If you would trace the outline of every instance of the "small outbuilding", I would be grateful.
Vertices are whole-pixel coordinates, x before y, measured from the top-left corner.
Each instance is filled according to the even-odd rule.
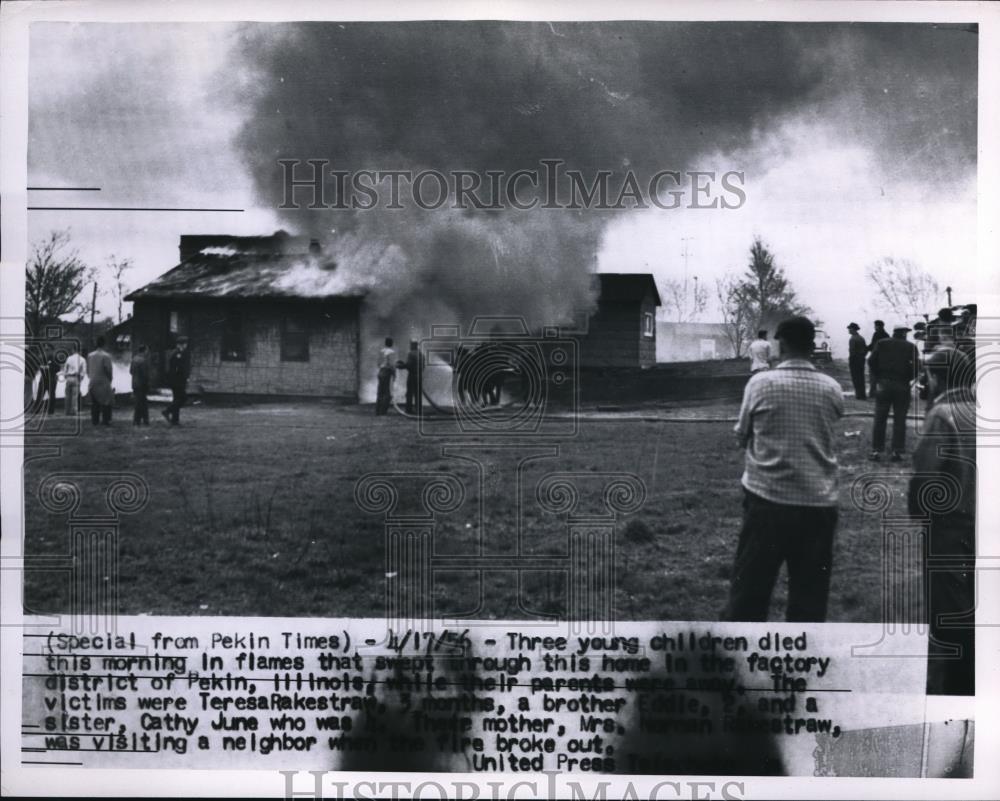
[[[613,367],[648,368],[656,363],[656,311],[661,301],[653,276],[647,273],[597,273],[594,278],[598,294],[597,307],[589,320],[586,334],[580,338],[580,361],[583,368],[604,368]]]

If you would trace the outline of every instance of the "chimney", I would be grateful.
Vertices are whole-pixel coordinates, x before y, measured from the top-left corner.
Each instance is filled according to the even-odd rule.
[[[309,252],[311,256],[316,257],[320,256],[323,250],[319,240],[315,238],[310,240],[309,247]]]

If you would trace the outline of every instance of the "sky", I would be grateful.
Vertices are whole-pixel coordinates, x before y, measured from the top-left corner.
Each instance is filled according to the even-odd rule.
[[[80,205],[240,209],[244,212],[31,211],[28,230],[33,242],[66,227],[85,262],[101,269],[112,255],[133,261],[128,288],[138,288],[176,264],[181,233],[268,234],[279,228],[322,237],[357,274],[378,269],[385,289],[373,305],[380,318],[416,329],[477,313],[522,313],[540,323],[586,301],[590,271],[651,272],[661,281],[689,276],[713,288],[717,278],[744,269],[753,237],[763,238],[798,292],[840,347],[846,324],[884,317],[864,276],[865,265],[881,257],[909,258],[954,290],[956,303],[975,295],[977,35],[969,26],[767,23],[493,23],[125,24],[36,23],[32,26],[29,71],[29,186],[100,186],[101,192],[30,192],[31,205]],[[532,170],[541,158],[558,158],[583,172],[633,170],[642,177],[663,169],[743,172],[746,201],[740,208],[470,214],[452,211],[282,212],[277,158],[327,158],[343,169]],[[104,272],[98,309],[112,315],[116,307]],[[720,319],[714,300],[701,319]]]

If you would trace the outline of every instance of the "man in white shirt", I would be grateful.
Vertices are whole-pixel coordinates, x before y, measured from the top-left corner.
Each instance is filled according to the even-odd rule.
[[[759,330],[757,339],[752,342],[749,347],[749,353],[751,360],[750,370],[752,374],[769,369],[772,356],[771,347],[767,339],[767,330]]]
[[[80,354],[78,345],[74,342],[71,346],[71,352],[64,363],[62,374],[65,384],[65,415],[74,416],[79,413],[80,387],[83,380],[87,375],[86,361]]]
[[[386,415],[391,401],[391,386],[396,367],[396,354],[393,348],[393,340],[390,336],[384,340],[384,346],[380,350],[378,360],[377,396],[375,410],[376,415]]]

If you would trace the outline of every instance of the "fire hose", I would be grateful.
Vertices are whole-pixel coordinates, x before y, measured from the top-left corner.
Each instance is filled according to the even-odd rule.
[[[609,422],[625,420],[644,422],[667,423],[735,423],[739,420],[737,416],[714,417],[701,416],[668,417],[652,414],[624,414],[597,410],[593,413],[585,413],[585,419],[597,422]],[[452,418],[457,416],[456,409],[439,406],[429,395],[423,382],[421,380],[421,396],[439,415]],[[397,399],[392,394],[392,385],[390,385],[390,394],[395,411],[401,416],[410,419],[420,419],[418,414],[408,412],[401,408]],[[842,418],[874,418],[874,412],[859,411],[843,413]],[[500,409],[508,408],[513,404],[509,402],[496,407]],[[914,418],[922,419],[923,415],[917,414]]]
[[[420,386],[420,393],[425,401],[439,414],[448,417],[456,417],[457,413],[454,408],[446,408],[439,405],[431,398],[427,391],[424,383],[421,379]],[[402,416],[411,419],[418,419],[418,415],[407,412],[400,407],[398,399],[392,393],[392,382],[390,385],[390,396],[392,399],[392,405],[396,412]],[[513,404],[509,403],[499,404],[494,408],[501,409],[507,408]],[[394,373],[392,381],[394,384],[395,378]]]

